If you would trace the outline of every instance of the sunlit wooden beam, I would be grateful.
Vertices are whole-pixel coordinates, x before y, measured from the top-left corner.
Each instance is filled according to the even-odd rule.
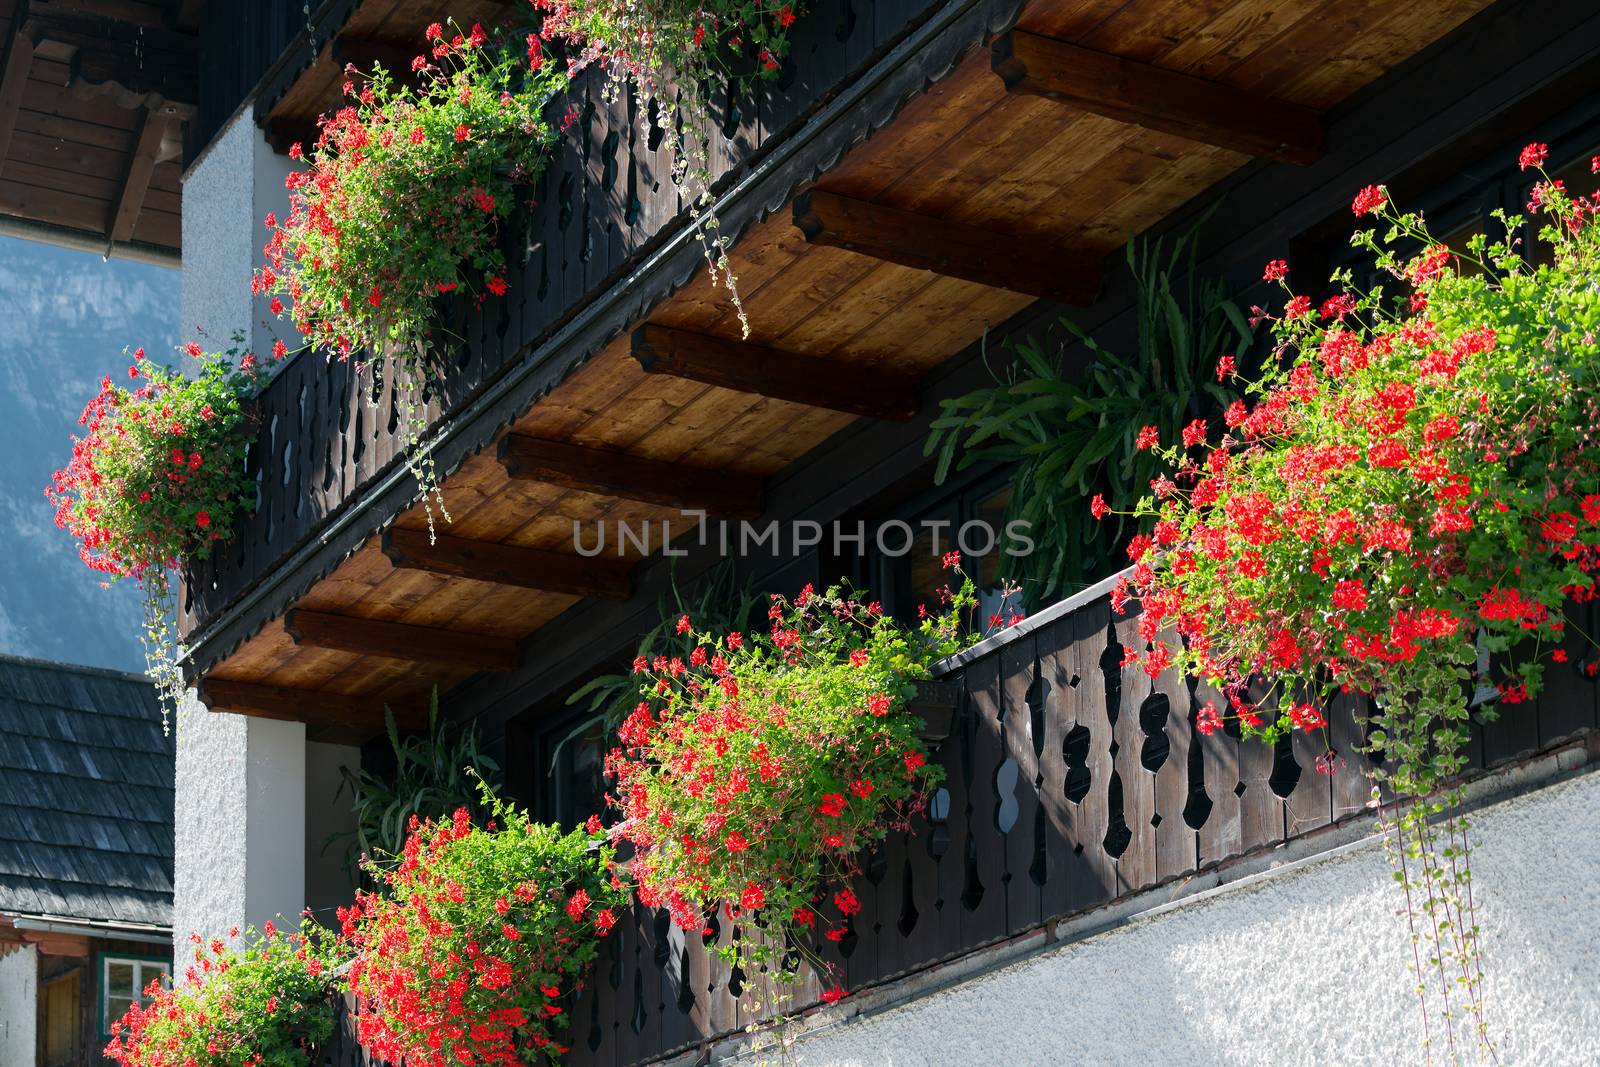
[[[131,239],[146,197],[158,154],[167,131],[169,116],[162,111],[146,109],[143,113],[140,129],[108,230],[111,241],[124,242]]]
[[[914,383],[889,373],[855,366],[843,361],[825,360],[781,351],[754,344],[646,323],[632,333],[632,354],[646,372],[682,378],[717,387],[855,415],[899,421],[912,420],[920,410]]]
[[[198,686],[199,699],[213,712],[229,712],[249,716],[374,732],[386,730],[384,707],[368,697],[217,679],[203,679]],[[417,709],[394,709],[397,727],[404,732],[419,732],[427,728],[426,715]]]
[[[1315,162],[1325,151],[1325,131],[1320,114],[1314,110],[1205,79],[1108,54],[1024,31],[1011,31],[991,43],[991,66],[1010,92],[1036,95],[1113,119],[1262,158],[1303,165]]]
[[[847,197],[816,188],[795,198],[792,221],[810,244],[834,247],[884,261],[1019,293],[1077,305],[1088,305],[1096,299],[1101,289],[1100,257],[1077,254],[1000,230],[971,225]]]
[[[444,576],[590,598],[624,601],[631,595],[631,561],[577,555],[467,539],[439,534],[431,542],[426,531],[392,528],[383,533],[382,550],[395,567],[423,571]]]
[[[711,514],[734,517],[756,517],[761,513],[762,481],[756,477],[725,471],[659,461],[633,455],[510,433],[499,444],[498,457],[511,479],[536,482],[682,510],[703,510]]]
[[[517,641],[508,637],[458,631],[295,609],[285,615],[284,628],[297,645],[375,656],[409,662],[424,662],[447,667],[466,667],[480,670],[511,671],[521,665]]]

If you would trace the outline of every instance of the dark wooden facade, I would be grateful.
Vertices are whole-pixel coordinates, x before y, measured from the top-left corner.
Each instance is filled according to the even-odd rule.
[[[1336,760],[1318,769],[1323,743],[1298,732],[1275,748],[1220,732],[1205,736],[1193,728],[1193,709],[1214,696],[1167,673],[1152,682],[1138,666],[1122,667],[1123,648],[1138,642],[1136,616],[1116,616],[1102,585],[1047,611],[1033,621],[964,655],[944,676],[961,694],[953,732],[936,756],[947,776],[938,796],[909,834],[895,834],[866,857],[853,887],[864,908],[842,941],[819,946],[847,989],[856,994],[998,941],[1025,935],[1114,901],[1265,851],[1366,812],[1372,796],[1361,745],[1370,708],[1358,698],[1337,700],[1327,714]],[[666,911],[636,907],[605,942],[585,993],[572,1005],[569,1064],[619,1067],[664,1058],[770,1019],[739,996],[759,976],[736,974],[705,947],[732,932],[725,915],[707,940],[674,927]],[[1579,738],[1600,745],[1600,687],[1580,673],[1575,663],[1551,670],[1548,690],[1534,705],[1511,708],[1498,721],[1474,724],[1470,765],[1480,771]],[[818,1003],[819,984],[807,973],[786,1010],[796,1015]],[[347,1027],[332,1063],[361,1063]],[[1590,633],[1600,616],[1592,604],[1574,621]]]
[[[267,389],[252,458],[262,506],[234,546],[184,582],[183,621],[202,695],[215,709],[306,720],[312,737],[366,737],[387,705],[412,716],[438,684],[450,715],[478,722],[526,799],[559,816],[546,784],[550,742],[573,725],[562,698],[652,624],[669,565],[634,552],[601,568],[572,554],[573,521],[669,521],[684,504],[762,520],[912,518],[948,489],[933,491],[921,447],[938,400],[989,381],[982,341],[1045,331],[1071,300],[1078,323],[1112,340],[1130,332],[1130,286],[1108,259],[1131,233],[1174,234],[1201,219],[1202,271],[1228,280],[1248,304],[1263,262],[1286,255],[1310,288],[1345,256],[1352,190],[1378,180],[1447,228],[1522,202],[1525,182],[1510,163],[1525,140],[1547,140],[1559,167],[1600,147],[1600,15],[1580,0],[1389,4],[890,3],[827,0],[800,24],[792,70],[750,100],[721,99],[712,138],[725,219],[754,332],[741,345],[727,296],[709,286],[636,99],[606,104],[592,80],[574,87],[579,123],[504,236],[513,295],[478,312],[450,305],[448,329],[462,337],[430,408],[451,522],[431,552],[400,455],[392,382],[360,381],[350,365],[299,357]],[[1090,593],[951,672],[964,694],[957,733],[943,746],[947,806],[870,857],[857,890],[867,909],[837,951],[846,986],[857,991],[1331,825],[1363,809],[1361,706],[1342,702],[1329,713],[1341,761],[1325,776],[1299,740],[1275,750],[1193,730],[1194,690],[1117,667],[1131,624]],[[573,1063],[649,1062],[740,1028],[739,980],[657,914],[638,912],[618,928],[574,1017]],[[339,39],[379,39],[402,5],[330,0],[255,79],[257,119],[287,137],[327,95],[326,68]],[[1538,704],[1477,727],[1474,766],[1490,767],[1596,728],[1596,686],[1568,670]],[[1166,105],[1097,97],[1066,73],[1073,62],[1108,64],[1165,92]],[[745,562],[756,586],[777,588],[836,577],[840,559],[814,554]],[[679,577],[705,570],[715,552],[692,549]],[[347,1034],[329,1062],[365,1062]],[[1185,107],[1189,93],[1210,102],[1201,125]],[[474,664],[441,653],[471,647]]]
[[[1,232],[175,266],[179,255],[183,144],[199,98],[196,64],[198,4],[179,0],[0,0],[0,212]]]
[[[919,408],[905,434],[914,437],[951,384],[974,376],[975,342],[1105,293],[1085,321],[1112,319],[1127,306],[1103,260],[1131,233],[1192,218],[1191,206],[1255,189],[1213,220],[1205,236],[1208,251],[1241,241],[1273,257],[1298,233],[1336,215],[1349,187],[1393,175],[1489,113],[1415,80],[1408,122],[1346,118],[1484,4],[1429,4],[1426,15],[1379,6],[1340,16],[1346,32],[1330,35],[1322,6],[1238,2],[1215,9],[1140,0],[1136,4],[822,3],[798,26],[793,68],[751,100],[720,100],[710,132],[733,252],[754,333],[740,345],[726,293],[710,287],[687,233],[659,147],[639,124],[648,100],[605,103],[586,80],[571,100],[580,118],[534,195],[536,205],[505,229],[513,295],[474,313],[448,308],[449,328],[468,342],[450,350],[446,386],[433,399],[451,538],[502,548],[572,553],[572,521],[668,521],[676,509],[603,482],[593,473],[607,462],[670,463],[763,484],[766,516],[823,519],[858,506],[891,480],[892,419]],[[610,608],[557,587],[384,552],[380,531],[426,525],[408,474],[398,465],[399,425],[389,383],[358,382],[349,367],[301,358],[264,394],[261,436],[252,451],[261,509],[229,551],[186,582],[182,624],[213,707],[318,720],[298,708],[341,709],[341,730],[380,722],[381,708],[419,709],[432,685],[491,696],[496,716],[552,692],[528,679],[573,663],[544,652],[585,634],[620,642],[618,627],[570,626]],[[1137,111],[1126,99],[1086,100],[1033,82],[1017,71],[1018,33],[1071,43],[1124,66],[1160,90]],[[847,479],[862,488],[829,513],[789,502],[815,458],[846,437],[885,442],[854,453]],[[591,476],[517,478],[498,451],[508,434],[591,451]],[[442,630],[491,644],[512,641],[522,661],[501,682],[421,654]],[[1438,45],[1452,79],[1474,63],[1530,80],[1483,45],[1500,16],[1536,48],[1520,16],[1487,12]],[[1585,53],[1577,43],[1587,11],[1540,14],[1540,36],[1555,49],[1543,80],[1571,74]],[[341,647],[285,624],[290,609],[345,619],[360,647]],[[1172,134],[1184,88],[1204,79],[1219,118]],[[1027,250],[1053,299],[1040,301],[1026,278],[1005,278],[992,248]],[[1299,127],[1247,146],[1250,106]],[[634,574],[634,617],[655,599],[659,568]],[[1216,262],[1244,288],[1252,278],[1232,254]],[[908,395],[865,418],[849,396],[879,401]],[[926,233],[948,235],[947,248],[919,246]],[[1045,57],[1021,48],[1038,82]]]

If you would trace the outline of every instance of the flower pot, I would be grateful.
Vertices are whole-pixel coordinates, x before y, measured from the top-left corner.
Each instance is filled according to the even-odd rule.
[[[932,681],[918,682],[916,694],[908,701],[908,708],[921,719],[923,724],[919,734],[932,751],[937,751],[952,733],[954,720],[964,691],[960,684]]]

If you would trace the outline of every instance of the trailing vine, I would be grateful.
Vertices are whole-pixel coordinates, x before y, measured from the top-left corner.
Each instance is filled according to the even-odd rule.
[[[1340,270],[1335,294],[1318,307],[1288,288],[1288,263],[1273,260],[1264,273],[1289,295],[1281,313],[1252,309],[1256,319],[1271,321],[1276,346],[1259,380],[1225,410],[1221,432],[1199,419],[1166,440],[1154,425],[1140,430],[1139,446],[1158,450],[1168,466],[1133,512],[1155,522],[1127,548],[1135,569],[1114,594],[1118,609],[1137,596],[1144,649],[1129,652],[1152,677],[1171,667],[1211,682],[1226,698],[1198,710],[1197,729],[1212,733],[1233,717],[1247,734],[1273,740],[1296,728],[1327,739],[1329,702],[1340,693],[1367,694],[1376,704],[1365,742],[1374,758],[1374,803],[1392,794],[1394,811],[1380,811],[1409,926],[1413,968],[1429,1051],[1457,1063],[1470,1046],[1493,1059],[1462,785],[1473,718],[1488,721],[1497,709],[1468,703],[1471,690],[1492,691],[1509,714],[1539,692],[1548,670],[1576,670],[1564,605],[1594,599],[1600,563],[1600,338],[1600,232],[1594,199],[1574,196],[1542,172],[1545,145],[1524,148],[1518,163],[1540,173],[1527,209],[1545,216],[1539,236],[1551,262],[1535,264],[1522,256],[1522,220],[1497,212],[1504,236],[1477,235],[1455,249],[1432,238],[1421,215],[1397,210],[1382,185],[1361,190],[1352,209],[1387,228],[1360,230],[1352,242],[1407,291],[1393,301]],[[1341,756],[1330,744],[1317,767],[1331,774]]]

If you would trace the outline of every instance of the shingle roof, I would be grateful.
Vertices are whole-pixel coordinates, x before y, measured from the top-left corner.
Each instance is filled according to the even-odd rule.
[[[171,925],[173,884],[175,737],[164,736],[154,686],[143,676],[0,655],[0,913],[60,916],[89,920]]]

